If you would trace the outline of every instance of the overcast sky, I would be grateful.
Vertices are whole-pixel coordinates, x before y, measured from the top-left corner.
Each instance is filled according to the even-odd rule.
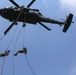
[[[63,19],[65,20],[60,20],[62,21],[66,20],[66,16],[70,15],[68,14],[70,13],[74,14],[74,18],[73,19],[74,23],[72,23],[70,27],[66,33],[62,32],[64,26],[60,27],[59,25],[55,24],[46,23],[44,24],[53,30],[49,31],[48,31],[38,24],[36,25],[31,24],[27,24],[26,28],[25,29],[25,38],[24,43],[25,41],[25,46],[27,49],[27,57],[31,66],[37,75],[76,75],[76,17],[76,0],[36,0],[36,2],[30,7],[33,8],[39,9],[42,14],[46,17],[52,18],[58,20]],[[22,23],[19,22],[18,25],[16,32],[15,29],[17,26],[15,25],[5,37],[0,42],[0,53],[4,52],[7,48],[9,44],[9,48],[11,50],[10,54],[5,59],[3,71],[3,75],[13,75],[13,58],[14,57],[14,73],[15,73],[14,75],[33,75],[33,74],[28,66],[27,61],[24,54],[19,54],[17,57],[12,56],[14,55],[14,53],[23,48],[23,29],[22,31],[18,39],[18,41],[17,38],[17,37],[22,27]],[[4,35],[3,33],[8,27],[8,26],[12,23],[7,20],[3,18],[0,15],[0,38]],[[15,6],[8,0],[1,0],[0,3],[0,8],[3,8],[7,6]],[[16,1],[20,6],[23,5],[26,7],[31,0],[16,0]],[[1,75],[3,59],[4,58],[0,58],[0,75]],[[10,46],[9,43],[12,37],[12,40]],[[15,31],[15,32],[13,39],[12,36],[14,32]],[[16,43],[16,47],[15,49],[15,45]],[[16,41],[17,39],[17,43],[16,42]]]

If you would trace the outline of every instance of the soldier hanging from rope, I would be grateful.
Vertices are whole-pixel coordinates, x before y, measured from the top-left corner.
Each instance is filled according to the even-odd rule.
[[[16,56],[17,56],[18,53],[22,53],[27,54],[27,48],[24,47],[22,50],[20,50],[13,55]]]
[[[4,57],[9,55],[10,50],[6,50],[5,52],[0,54],[0,57]]]

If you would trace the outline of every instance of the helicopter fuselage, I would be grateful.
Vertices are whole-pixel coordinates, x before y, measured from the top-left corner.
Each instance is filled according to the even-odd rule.
[[[64,24],[66,23],[55,20],[45,17],[40,13],[38,9],[22,8],[21,10],[21,8],[13,7],[8,7],[10,8],[5,8],[1,9],[1,16],[5,18],[5,19],[9,19],[8,20],[13,22],[15,20],[18,18],[18,20],[16,21],[20,22],[24,22],[34,24],[42,22],[53,23]],[[20,14],[20,15],[19,16],[19,14]]]

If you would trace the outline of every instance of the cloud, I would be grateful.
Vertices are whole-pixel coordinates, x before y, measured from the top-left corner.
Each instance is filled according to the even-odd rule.
[[[61,9],[63,9],[76,15],[76,0],[59,0],[59,2]]]

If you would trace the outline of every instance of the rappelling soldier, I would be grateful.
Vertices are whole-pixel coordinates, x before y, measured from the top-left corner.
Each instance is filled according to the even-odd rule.
[[[24,49],[20,50],[13,55],[16,56],[17,56],[18,53],[22,53],[27,54],[27,48],[23,47],[23,48]]]
[[[10,50],[6,50],[5,52],[0,54],[0,57],[4,57],[9,55]]]

